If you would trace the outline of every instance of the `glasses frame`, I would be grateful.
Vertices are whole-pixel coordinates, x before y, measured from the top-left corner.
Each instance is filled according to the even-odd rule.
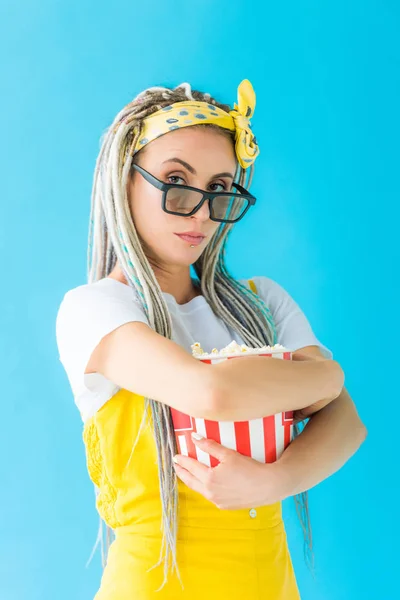
[[[210,219],[216,222],[233,223],[239,222],[245,215],[251,207],[255,205],[257,199],[251,193],[237,183],[232,183],[232,186],[240,193],[214,192],[208,192],[198,188],[185,185],[169,184],[160,180],[137,164],[132,163],[132,168],[139,172],[143,176],[146,181],[158,189],[163,192],[162,199],[162,208],[166,213],[184,217],[189,217],[193,215],[199,210],[206,200],[210,200]],[[247,207],[239,218],[234,220],[219,219],[211,217],[213,200],[218,197],[227,195],[240,198],[245,198],[248,202]],[[200,201],[190,213],[186,214],[171,211],[166,208],[166,200],[167,192],[172,188],[182,188],[202,194],[202,198]]]

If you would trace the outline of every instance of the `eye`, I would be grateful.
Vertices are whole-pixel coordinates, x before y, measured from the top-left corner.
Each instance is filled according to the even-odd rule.
[[[224,183],[213,183],[209,185],[211,191],[216,192],[224,191],[227,189]]]
[[[175,185],[184,185],[185,183],[184,179],[181,177],[175,175],[171,175],[167,177],[168,183]]]

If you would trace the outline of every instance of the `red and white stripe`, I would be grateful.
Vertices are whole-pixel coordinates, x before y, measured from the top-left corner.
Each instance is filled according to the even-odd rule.
[[[285,412],[262,418],[242,422],[224,421],[215,421],[192,417],[174,409],[170,409],[172,416],[177,441],[178,453],[191,457],[208,466],[214,467],[219,463],[217,459],[202,451],[192,442],[191,433],[196,432],[209,439],[213,439],[225,447],[238,451],[242,454],[264,463],[275,462],[280,456],[293,439],[293,411]],[[291,352],[277,352],[273,353],[260,355],[290,360]],[[213,364],[231,358],[238,358],[242,355],[215,359],[206,359],[202,362]]]

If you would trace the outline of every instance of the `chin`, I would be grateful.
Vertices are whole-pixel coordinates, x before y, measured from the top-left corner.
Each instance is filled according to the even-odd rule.
[[[204,249],[202,250],[188,247],[187,249],[179,252],[174,253],[174,254],[167,257],[165,255],[165,261],[176,265],[183,266],[191,266],[195,262],[196,262],[201,255]]]

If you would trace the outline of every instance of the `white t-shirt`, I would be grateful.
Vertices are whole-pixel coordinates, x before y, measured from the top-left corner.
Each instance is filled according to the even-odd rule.
[[[137,321],[149,324],[135,291],[127,285],[107,277],[91,284],[85,284],[72,289],[65,294],[58,311],[56,323],[56,334],[60,360],[67,374],[75,401],[84,422],[93,415],[121,388],[99,373],[84,374],[85,370],[92,352],[104,336],[127,322]],[[171,294],[162,292],[171,314],[172,326],[172,339],[191,353],[191,345],[195,342],[199,342],[205,351],[210,352],[214,347],[222,348],[234,340],[240,344],[245,343],[236,332],[227,327],[223,321],[215,315],[203,296],[197,296],[187,303],[180,306]],[[264,276],[253,277],[259,295],[264,301],[272,313],[277,331],[277,342],[293,351],[311,345],[319,346],[325,357],[332,358],[333,354],[329,349],[318,341],[306,317],[292,297],[276,282]],[[248,280],[240,279],[240,283],[249,287]]]

